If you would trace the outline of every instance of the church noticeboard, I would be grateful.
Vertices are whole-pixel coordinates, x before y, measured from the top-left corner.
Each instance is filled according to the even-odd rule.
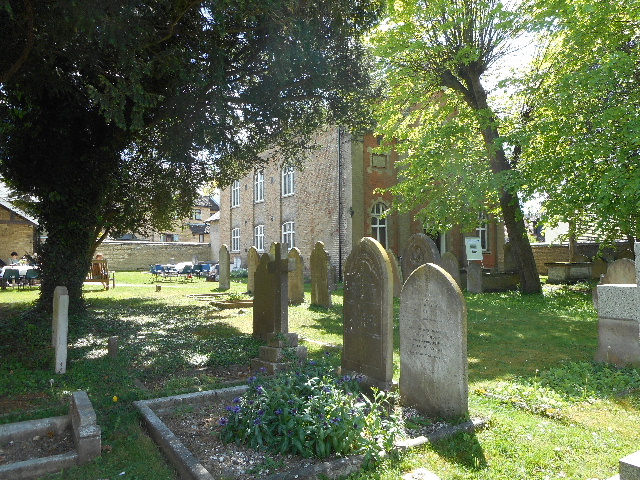
[[[480,237],[465,237],[466,255],[467,261],[476,260],[483,260],[483,255],[481,241]]]

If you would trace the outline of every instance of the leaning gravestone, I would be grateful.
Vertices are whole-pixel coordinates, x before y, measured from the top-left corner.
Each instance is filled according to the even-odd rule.
[[[230,255],[228,247],[226,244],[222,244],[219,250],[219,288],[222,290],[226,290],[230,289]]]
[[[439,265],[448,273],[449,273],[459,287],[461,286],[460,266],[457,257],[453,253],[449,252],[445,252],[441,257]]]
[[[471,293],[483,293],[483,275],[482,268],[479,264],[475,263],[470,263],[467,267],[467,291]]]
[[[248,271],[247,290],[250,294],[254,292],[255,278],[255,274],[260,258],[256,248],[253,245],[249,250],[247,259]]]
[[[397,258],[396,257],[392,250],[388,249],[386,251],[389,258],[392,269],[393,277],[393,296],[399,299],[402,288],[403,283]]]
[[[417,268],[406,281],[402,291],[400,313],[400,394],[403,405],[411,406],[426,415],[434,417],[454,418],[468,415],[467,331],[467,314],[465,301],[460,289],[452,277],[442,268],[433,264],[427,264]]]
[[[403,278],[408,278],[412,271],[421,265],[428,263],[438,264],[440,259],[440,253],[435,243],[431,238],[424,234],[413,234],[410,238],[403,252],[401,262]]]
[[[380,243],[370,237],[364,237],[354,248],[345,263],[343,312],[344,312],[342,366],[342,373],[347,374],[362,374],[364,384],[384,389],[391,388],[393,372],[393,316],[392,271],[388,256]]]
[[[311,254],[310,262],[311,284],[311,304],[329,308],[332,306],[332,299],[330,287],[330,267],[329,256],[324,247],[323,242],[317,242]]]
[[[293,247],[289,252],[288,257],[290,263],[293,263],[294,269],[288,273],[288,296],[290,304],[300,304],[304,302],[304,266],[302,257],[298,248]]]

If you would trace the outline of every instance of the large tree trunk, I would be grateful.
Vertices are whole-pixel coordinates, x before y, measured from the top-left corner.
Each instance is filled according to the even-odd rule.
[[[508,191],[502,188],[500,192],[500,202],[501,210],[521,279],[522,293],[541,293],[542,289],[532,249],[527,234],[522,211],[517,193]],[[471,88],[463,93],[468,104],[479,113],[481,121],[481,129],[490,162],[492,172],[497,175],[512,169],[502,146],[497,142],[499,135],[497,124],[497,119],[488,105],[486,92],[480,81],[479,75],[470,74],[468,77]]]

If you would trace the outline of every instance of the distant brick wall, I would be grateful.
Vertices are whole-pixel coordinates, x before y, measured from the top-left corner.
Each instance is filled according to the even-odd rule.
[[[173,258],[176,263],[192,261],[195,256],[198,261],[209,261],[213,258],[210,244],[178,242],[166,243],[158,243],[131,241],[104,241],[97,250],[107,259],[110,270],[119,271],[148,271],[151,264],[167,264]]]
[[[532,247],[537,268],[540,275],[548,275],[548,268],[543,264],[551,262],[565,262],[570,260],[568,244],[561,245],[553,244],[533,244]],[[627,242],[620,242],[613,246],[605,248],[601,253],[599,249],[599,244],[595,243],[578,243],[576,247],[576,255],[583,255],[592,258],[599,254],[608,261],[612,261],[621,257],[622,252],[628,248]]]
[[[4,207],[0,207],[0,257],[3,261],[8,262],[11,252],[15,251],[20,256],[34,253],[34,228],[32,224],[13,212],[8,210]]]

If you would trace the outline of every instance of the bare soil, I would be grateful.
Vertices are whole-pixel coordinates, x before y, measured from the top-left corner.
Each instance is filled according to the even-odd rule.
[[[44,435],[37,435],[24,441],[12,441],[4,443],[0,443],[0,465],[9,464],[32,459],[56,455],[66,453],[72,451],[74,447],[71,430],[57,434],[52,431]]]

